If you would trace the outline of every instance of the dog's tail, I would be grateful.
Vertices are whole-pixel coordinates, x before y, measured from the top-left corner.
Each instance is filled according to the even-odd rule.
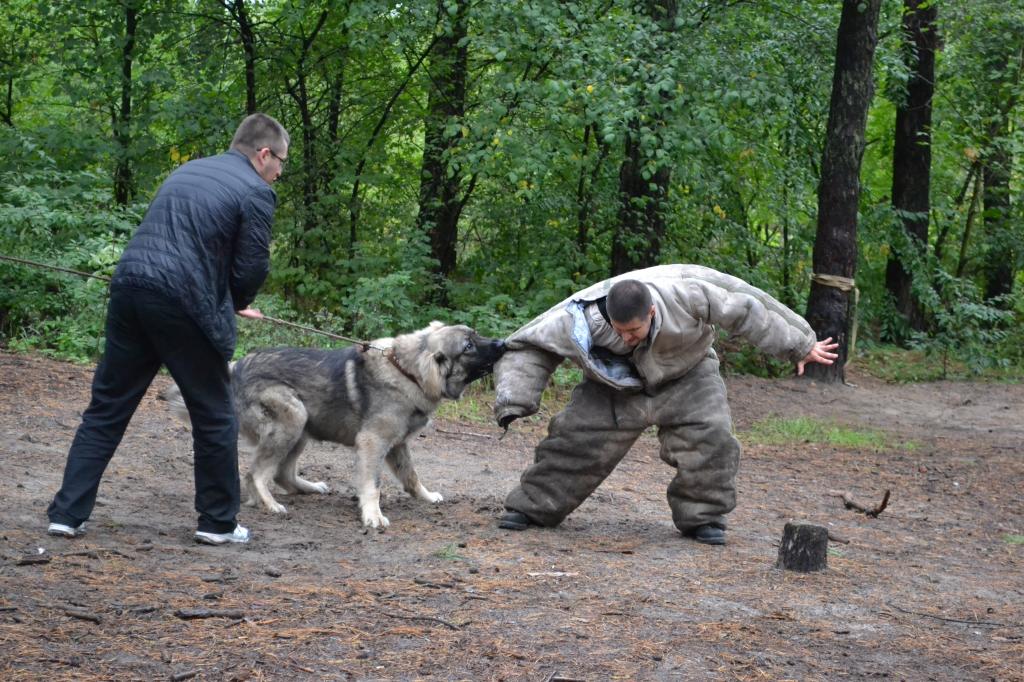
[[[173,382],[168,388],[158,394],[158,399],[166,401],[174,416],[185,424],[190,424],[190,419],[186,405],[178,385]]]
[[[157,398],[167,402],[174,416],[185,424],[190,424],[190,418],[187,407],[180,389],[176,383],[172,382],[168,388],[158,394]],[[229,363],[229,374],[233,374],[236,362]]]

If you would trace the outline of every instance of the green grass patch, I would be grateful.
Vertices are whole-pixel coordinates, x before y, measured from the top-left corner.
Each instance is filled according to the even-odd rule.
[[[1003,540],[1008,544],[1015,545],[1024,545],[1024,535],[1008,534],[1003,536]]]
[[[435,556],[441,559],[453,561],[461,561],[466,559],[458,553],[458,546],[454,543],[450,543],[435,552]]]
[[[854,429],[807,417],[788,419],[770,417],[754,424],[749,431],[740,435],[743,440],[755,444],[782,445],[804,443],[813,443],[826,444],[844,448],[880,450],[894,446],[889,435],[882,431],[866,429]],[[902,449],[913,449],[914,443],[905,443],[898,445]]]

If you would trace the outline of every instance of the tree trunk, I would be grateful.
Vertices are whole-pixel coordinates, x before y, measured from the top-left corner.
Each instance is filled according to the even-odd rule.
[[[297,245],[316,250],[323,255],[314,263],[318,271],[324,267],[328,246],[322,232],[313,245],[308,242],[308,235],[317,233],[320,226],[316,210],[319,200],[317,181],[318,177],[317,126],[313,116],[311,99],[307,82],[307,58],[329,15],[328,10],[323,10],[319,16],[316,24],[308,36],[303,36],[295,68],[295,81],[286,80],[286,87],[300,113],[302,144],[302,160],[301,181],[303,197],[300,212],[303,229]]]
[[[913,275],[911,268],[923,258],[928,245],[931,144],[931,112],[935,73],[935,51],[938,45],[936,29],[937,4],[926,0],[904,0],[903,22],[905,62],[911,72],[905,100],[897,106],[893,160],[892,205],[900,217],[907,240],[899,244],[907,250],[894,248],[887,263],[886,286],[894,299],[897,311],[906,318],[911,330],[924,331],[926,327],[925,315],[912,290]]]
[[[991,299],[1012,293],[1017,272],[1020,249],[1021,230],[1015,223],[1012,213],[1010,184],[1013,165],[1012,135],[1014,128],[1013,111],[1019,99],[1019,85],[1024,74],[1024,44],[1018,41],[1011,52],[998,52],[988,59],[991,85],[996,88],[995,108],[997,113],[988,131],[989,146],[982,155],[983,192],[982,197],[984,208],[982,215],[986,233],[984,260],[985,298]]]
[[[659,166],[654,174],[644,178],[645,154],[640,142],[640,122],[634,119],[630,124],[630,131],[625,140],[625,157],[620,168],[619,179],[620,206],[618,227],[613,235],[611,254],[611,276],[634,270],[656,265],[659,259],[661,243],[666,233],[665,202],[672,169],[666,166]]]
[[[812,266],[816,274],[853,279],[856,271],[857,251],[856,232],[860,189],[859,174],[864,147],[867,112],[873,96],[872,70],[881,0],[844,0],[837,38],[836,59],[819,188],[817,227]],[[849,298],[851,292],[815,281],[811,283],[806,316],[819,338],[831,337],[839,343],[839,358],[833,365],[809,364],[804,376],[828,382],[840,382],[845,380],[844,366],[848,354]]]
[[[968,248],[970,244],[975,220],[982,190],[982,174],[980,171],[975,173],[974,178],[973,188],[966,218],[965,225],[961,240],[958,259],[955,272],[955,276],[959,278],[963,277],[967,266],[968,258]]]
[[[986,234],[987,246],[985,261],[985,298],[990,299],[1012,293],[1016,271],[1018,247],[1011,215],[1010,194],[1010,171],[1012,160],[1007,141],[1003,140],[998,142],[983,160],[983,199],[984,210],[982,214]]]
[[[349,214],[349,242],[348,251],[349,261],[354,259],[358,240],[360,213],[361,208],[360,191],[362,174],[369,159],[369,155],[382,135],[386,124],[390,120],[392,111],[401,96],[407,89],[416,73],[433,50],[442,33],[435,25],[434,37],[430,43],[422,52],[414,63],[410,63],[404,79],[392,93],[384,107],[356,165],[354,173],[354,179],[348,202]]]
[[[234,0],[233,4],[229,9],[238,26],[240,39],[242,44],[245,74],[246,92],[246,113],[251,114],[257,112],[256,84],[255,67],[255,38],[252,24],[248,16],[244,0]]]
[[[468,0],[457,0],[455,14],[448,13],[445,0],[438,0],[438,11],[442,23],[451,25],[436,42],[431,53],[431,86],[428,97],[428,109],[425,121],[424,148],[420,177],[419,204],[417,228],[428,235],[437,279],[436,302],[446,306],[448,299],[446,282],[456,267],[458,232],[458,222],[463,206],[460,200],[460,192],[463,176],[458,167],[449,162],[451,152],[459,145],[465,111],[468,47],[465,40],[468,29]]]
[[[590,192],[586,181],[588,173],[585,164],[581,162],[577,187],[577,231],[576,244],[581,261],[585,260],[589,239],[589,232],[591,211]],[[594,124],[587,124],[584,129],[582,157],[584,163],[589,153],[591,134]]]
[[[317,171],[316,124],[313,117],[305,70],[305,58],[299,62],[293,96],[300,113],[302,144],[302,169],[303,207],[301,211],[303,215],[303,233],[309,233],[320,227],[315,208],[318,203]],[[326,248],[326,244],[321,241],[321,246]]]
[[[133,177],[130,160],[132,113],[132,74],[138,15],[138,9],[132,2],[125,5],[125,31],[122,49],[121,98],[119,110],[113,116],[113,133],[117,149],[117,156],[114,174],[114,203],[126,207],[133,197]]]
[[[13,87],[14,77],[13,75],[9,75],[6,80],[5,111],[0,116],[0,120],[6,125],[13,128],[14,127],[13,118]]]
[[[618,224],[613,235],[610,262],[610,274],[614,275],[658,264],[661,246],[666,232],[665,206],[672,169],[663,163],[651,171],[648,166],[648,159],[662,143],[660,131],[664,121],[664,114],[660,104],[668,100],[672,93],[661,93],[661,101],[651,108],[641,101],[639,109],[649,109],[648,120],[642,123],[637,117],[629,121],[625,142],[624,159],[620,167],[619,180],[620,207]],[[675,21],[678,10],[677,0],[647,0],[644,6],[648,15],[659,24],[660,34],[668,38],[675,30]],[[654,137],[656,147],[650,149],[641,142],[644,137]]]

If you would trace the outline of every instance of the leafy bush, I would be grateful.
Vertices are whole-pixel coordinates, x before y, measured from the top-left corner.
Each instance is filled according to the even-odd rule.
[[[105,180],[88,171],[59,171],[44,163],[44,168],[32,170],[18,169],[0,173],[0,253],[103,277],[110,276],[138,216],[136,211],[110,208],[109,190]],[[107,285],[101,281],[19,264],[0,262],[0,338],[19,351],[31,349],[61,358],[82,362],[95,359],[102,347]],[[4,147],[10,150],[13,144],[11,137],[4,137]],[[26,140],[11,153],[25,152]]]
[[[1014,317],[1013,311],[1002,307],[1007,301],[1000,300],[984,301],[978,288],[969,280],[956,278],[939,269],[936,273],[936,287],[919,289],[923,305],[933,321],[933,330],[927,334],[917,333],[912,338],[912,346],[925,351],[928,356],[941,358],[942,378],[948,377],[950,363],[957,359],[963,361],[972,373],[977,374],[995,365],[1007,366],[1010,358],[1002,357],[998,350],[1007,339]]]

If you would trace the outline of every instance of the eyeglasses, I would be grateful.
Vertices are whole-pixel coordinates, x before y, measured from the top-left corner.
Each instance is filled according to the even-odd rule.
[[[276,153],[270,147],[266,147],[267,151],[276,159],[278,160],[283,167],[287,162],[287,158],[283,158]]]

